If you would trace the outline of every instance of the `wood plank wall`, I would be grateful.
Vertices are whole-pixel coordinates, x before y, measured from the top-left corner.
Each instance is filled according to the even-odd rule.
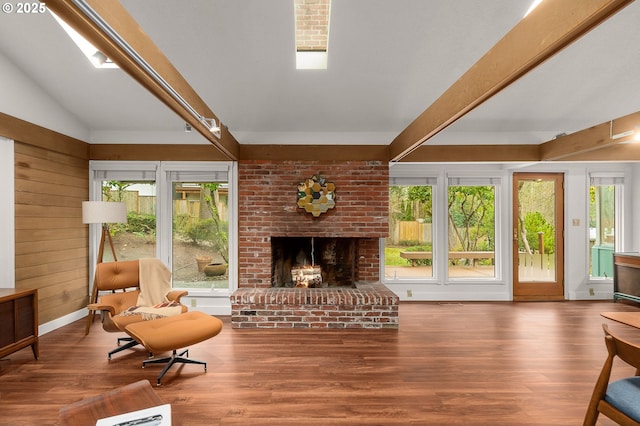
[[[37,288],[39,297],[39,324],[46,323],[86,307],[88,300],[89,268],[88,251],[88,226],[81,223],[81,202],[88,199],[89,172],[88,145],[83,142],[6,115],[0,115],[0,134],[15,140],[15,253],[16,281],[14,286],[18,289]]]

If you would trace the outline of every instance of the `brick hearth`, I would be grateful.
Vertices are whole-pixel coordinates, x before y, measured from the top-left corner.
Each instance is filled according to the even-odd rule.
[[[338,328],[369,329],[398,328],[398,297],[383,285],[378,283],[356,283],[356,288],[311,289],[297,288],[269,288],[239,289],[231,296],[233,328]]]

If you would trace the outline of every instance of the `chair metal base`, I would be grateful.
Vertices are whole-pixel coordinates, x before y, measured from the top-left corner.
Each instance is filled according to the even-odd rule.
[[[203,361],[193,360],[188,358],[188,348],[182,351],[179,355],[176,350],[173,350],[172,355],[167,357],[160,358],[156,358],[143,361],[142,369],[148,364],[167,363],[157,378],[157,386],[161,386],[161,380],[166,373],[175,363],[196,364],[203,365],[205,373],[207,370],[207,363]],[[186,357],[183,356],[186,354]]]
[[[121,337],[123,338],[118,338],[118,344],[119,346],[108,353],[108,359],[111,360],[112,355],[119,352],[133,347],[139,344],[139,343],[132,338],[128,337]],[[119,344],[124,341],[128,342],[127,343],[121,346]]]

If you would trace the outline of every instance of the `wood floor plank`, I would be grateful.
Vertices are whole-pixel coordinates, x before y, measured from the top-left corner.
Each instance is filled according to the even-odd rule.
[[[174,366],[155,390],[164,402],[171,403],[175,425],[323,425],[376,425],[573,426],[581,424],[595,381],[606,355],[601,324],[607,321],[612,329],[630,340],[640,341],[640,331],[605,319],[598,314],[607,311],[639,311],[638,307],[623,303],[601,302],[566,302],[516,303],[499,302],[493,303],[401,303],[399,330],[233,330],[228,317],[223,317],[226,326],[218,336],[190,348],[190,357],[208,362],[208,372],[198,365]],[[40,359],[34,360],[30,349],[21,350],[0,362],[0,425],[55,425],[61,406],[146,378],[153,383],[162,366],[140,367],[147,354],[143,349],[119,353],[109,362],[105,354],[115,346],[116,335],[104,332],[96,320],[89,336],[84,336],[84,319],[40,337]],[[634,374],[620,365],[613,370],[615,378]],[[599,426],[614,425],[601,417]]]

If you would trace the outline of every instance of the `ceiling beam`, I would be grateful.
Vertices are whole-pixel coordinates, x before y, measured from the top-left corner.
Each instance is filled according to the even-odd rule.
[[[620,143],[599,150],[586,152],[577,154],[563,158],[563,162],[636,162],[640,161],[640,143]]]
[[[525,18],[514,27],[431,105],[394,139],[390,145],[390,161],[398,161],[426,141],[440,132],[470,111],[515,81],[632,2],[634,0],[582,0],[576,3],[564,0],[545,0]]]
[[[222,153],[213,146],[209,144],[188,145],[180,144],[89,144],[89,160],[128,161],[222,161],[229,160]]]
[[[630,141],[634,137],[633,133],[636,127],[640,125],[640,112],[636,112],[607,122],[548,141],[540,145],[541,161],[574,160],[577,156]]]
[[[120,3],[116,0],[47,0],[47,6],[115,63],[188,123],[225,155],[229,160],[237,160],[239,156],[239,144],[233,136],[169,60]],[[163,81],[202,117],[209,119],[215,119],[221,128],[220,138],[216,137],[202,121],[195,117],[185,105],[177,99],[165,85],[158,81],[158,77]],[[134,54],[124,48],[109,34],[89,17],[76,3],[81,3],[95,12],[113,31],[121,39],[133,50]],[[152,70],[147,69],[136,60],[135,55],[139,56]]]
[[[402,158],[401,162],[447,163],[472,162],[500,163],[507,162],[538,162],[540,157],[539,150],[539,145],[422,145]]]

